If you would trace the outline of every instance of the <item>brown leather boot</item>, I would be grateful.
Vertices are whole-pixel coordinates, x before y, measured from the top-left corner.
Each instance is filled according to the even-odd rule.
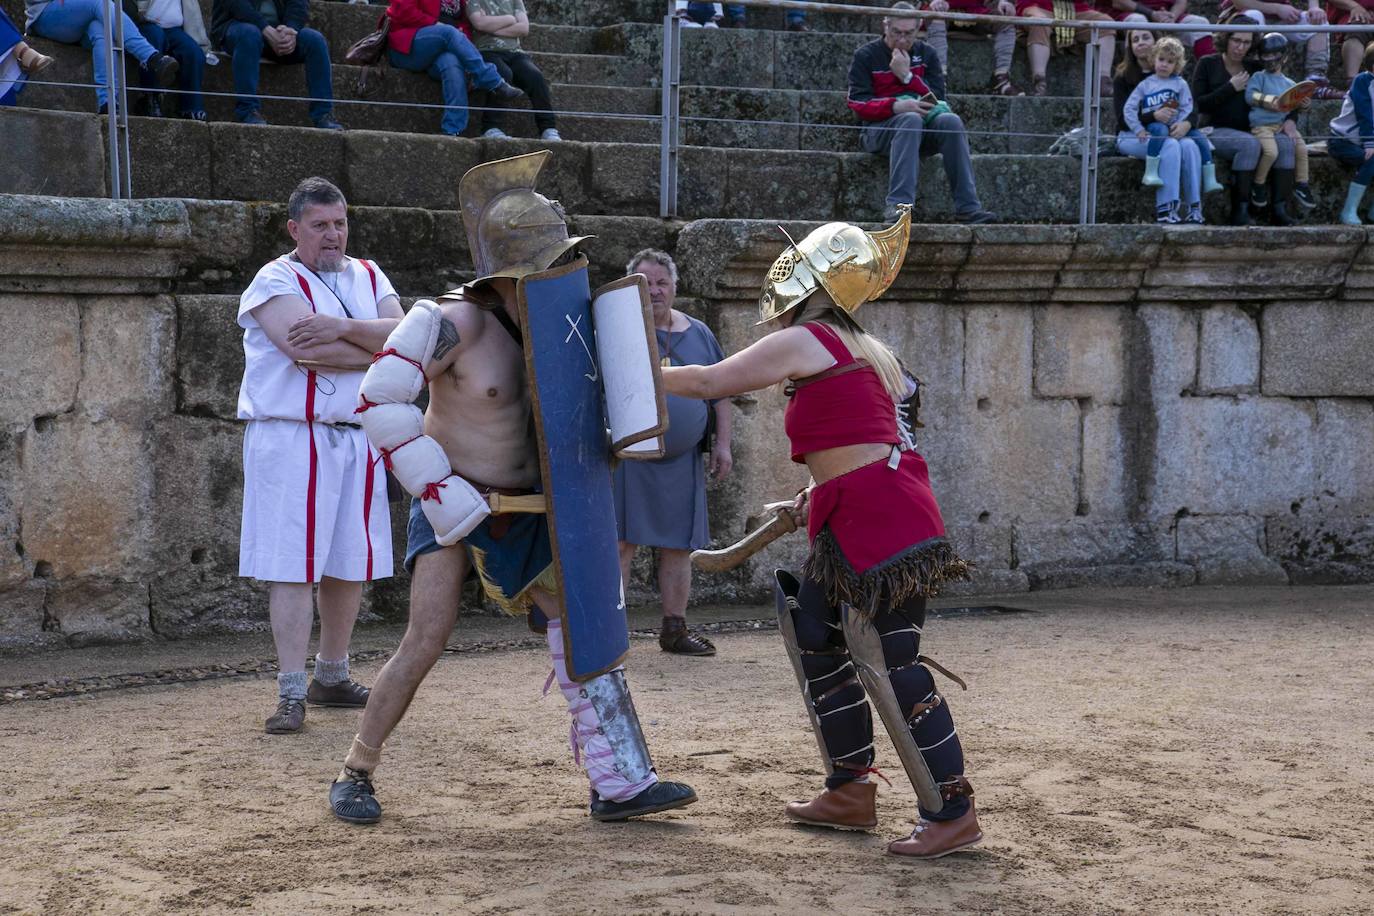
[[[911,835],[905,838],[891,842],[887,847],[890,854],[921,859],[935,859],[972,846],[982,841],[983,836],[976,817],[971,797],[969,810],[959,818],[948,821],[930,821],[923,818],[919,819]]]
[[[845,830],[867,830],[877,826],[876,805],[876,783],[848,782],[835,789],[827,789],[810,802],[793,801],[786,804],[785,813],[789,819],[807,824]]]

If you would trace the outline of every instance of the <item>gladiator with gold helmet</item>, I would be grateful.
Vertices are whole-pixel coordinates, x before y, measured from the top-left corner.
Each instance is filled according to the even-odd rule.
[[[667,392],[695,398],[722,398],[783,383],[789,399],[783,421],[793,460],[808,466],[813,482],[796,500],[792,510],[806,521],[811,550],[799,574],[776,571],[776,595],[780,629],[802,693],[827,775],[824,790],[814,799],[786,804],[786,817],[802,823],[848,830],[868,830],[877,827],[873,711],[875,707],[918,796],[919,810],[913,831],[887,846],[892,855],[937,858],[982,841],[961,747],[944,689],[935,683],[932,667],[963,687],[962,682],[920,652],[928,601],[945,583],[968,578],[969,569],[948,541],[924,462],[912,438],[919,383],[884,343],[864,330],[856,315],[862,305],[881,296],[896,279],[906,255],[911,229],[909,207],[900,207],[897,224],[876,233],[840,221],[826,224],[787,246],[770,268],[760,296],[760,316],[769,332],[751,346],[712,366],[666,367],[662,373]]]
[[[563,450],[608,464],[600,389],[578,389],[583,400],[549,423],[549,415],[576,386],[570,382],[539,390],[538,372],[565,369],[574,380],[596,379],[594,328],[578,326],[576,339],[561,320],[580,309],[578,320],[588,324],[587,261],[577,250],[587,237],[570,237],[560,206],[535,190],[539,173],[550,154],[544,151],[473,167],[461,180],[458,194],[477,279],[434,300],[418,300],[378,352],[360,388],[357,415],[379,460],[411,495],[405,564],[411,575],[409,627],[399,647],[377,677],[357,734],[328,793],[332,813],[350,823],[373,823],[382,816],[373,781],[389,734],[396,728],[424,677],[443,651],[457,617],[463,582],[476,577],[490,600],[507,613],[526,615],[532,629],[547,636],[554,674],[572,715],[571,750],[591,783],[591,816],[614,822],[685,805],[697,800],[691,786],[660,780],[650,758],[622,666],[628,635],[618,570],[609,471],[592,463],[589,474],[603,478],[604,500],[584,487],[578,516],[553,484],[586,469],[551,459],[550,436],[583,436]],[[602,543],[604,550],[559,555],[559,529],[583,534],[581,547]],[[643,364],[657,367],[648,345],[641,341]],[[428,386],[428,407],[422,412],[413,401]],[[487,760],[460,761],[484,769]],[[647,303],[629,303],[647,315]]]

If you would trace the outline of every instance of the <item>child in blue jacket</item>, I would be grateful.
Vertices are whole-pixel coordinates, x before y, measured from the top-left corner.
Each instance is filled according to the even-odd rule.
[[[1362,71],[1355,76],[1344,99],[1340,113],[1329,125],[1328,153],[1342,163],[1358,168],[1348,188],[1345,204],[1340,216],[1340,223],[1357,226],[1362,224],[1358,209],[1364,194],[1374,177],[1374,41],[1365,50],[1361,65]],[[1374,206],[1370,206],[1369,219],[1374,222]]]

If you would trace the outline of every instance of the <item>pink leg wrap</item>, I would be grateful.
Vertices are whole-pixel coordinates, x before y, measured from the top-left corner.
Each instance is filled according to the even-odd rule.
[[[585,770],[593,788],[602,798],[614,801],[628,800],[656,783],[658,779],[654,773],[639,782],[629,782],[614,770],[614,751],[599,730],[600,721],[592,702],[580,694],[580,686],[568,677],[560,620],[550,620],[547,635],[553,670],[545,686],[546,693],[555,679],[567,701],[572,722],[568,743],[575,759]]]

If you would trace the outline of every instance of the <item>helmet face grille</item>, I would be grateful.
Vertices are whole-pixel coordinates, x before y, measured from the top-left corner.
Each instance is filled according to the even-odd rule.
[[[793,249],[788,249],[779,256],[770,269],[768,279],[774,283],[784,282],[792,276],[797,260],[797,255]]]

